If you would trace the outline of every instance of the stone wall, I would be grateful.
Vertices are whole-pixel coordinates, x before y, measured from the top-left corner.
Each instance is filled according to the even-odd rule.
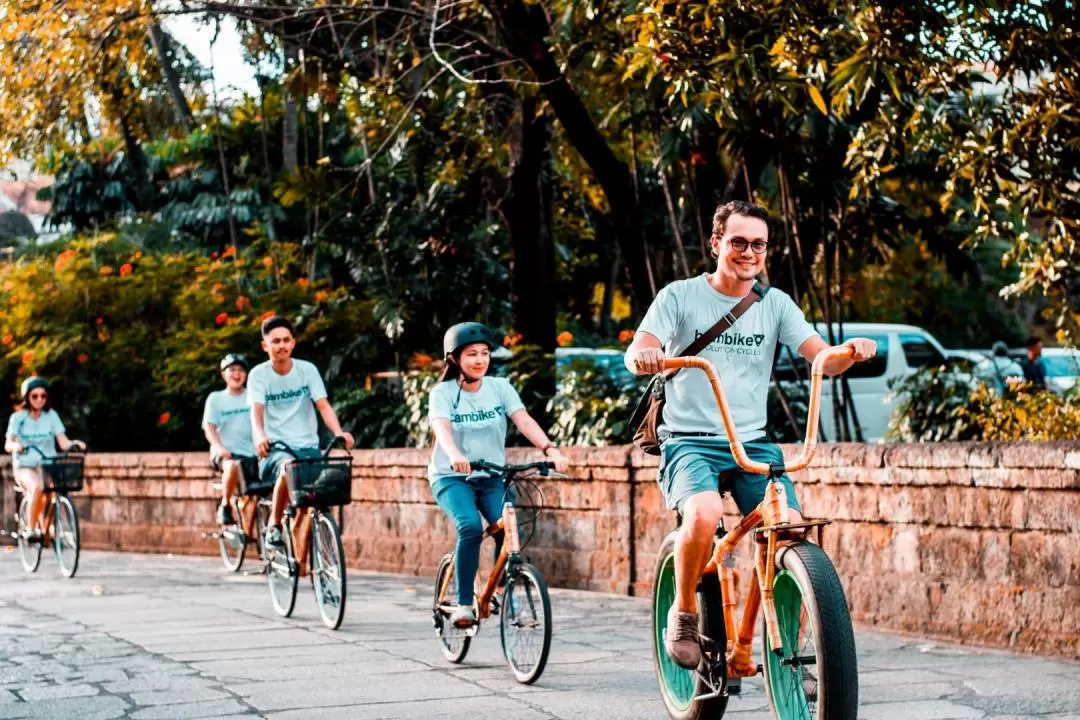
[[[813,466],[795,477],[799,497],[808,515],[832,519],[822,542],[842,577],[855,620],[866,626],[1063,657],[1080,657],[1080,443],[946,444],[913,445],[828,445],[819,447]],[[571,479],[540,482],[546,504],[526,551],[555,586],[646,596],[650,590],[656,549],[674,525],[674,516],[664,508],[656,483],[656,459],[619,447],[572,450]],[[200,536],[213,528],[212,476],[203,454],[90,455],[86,490],[76,497],[86,547],[146,552],[217,553],[215,541]],[[428,575],[453,544],[453,527],[434,503],[424,474],[428,454],[420,449],[354,452],[354,503],[343,511],[345,549],[352,567],[396,573]],[[510,459],[521,462],[536,455],[514,450]],[[4,493],[4,518],[10,515],[10,493]],[[729,500],[730,524],[738,521]]]

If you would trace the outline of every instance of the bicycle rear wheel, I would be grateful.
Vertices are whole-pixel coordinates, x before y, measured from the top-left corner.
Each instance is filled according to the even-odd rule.
[[[219,527],[219,549],[225,567],[232,572],[237,572],[241,569],[244,560],[246,547],[248,540],[243,528],[243,518],[239,511],[239,505],[233,497],[229,502],[235,523],[228,525],[224,525]]]
[[[653,628],[653,651],[654,665],[662,698],[670,717],[676,720],[698,720],[702,718],[721,718],[726,709],[728,698],[723,695],[703,700],[698,698],[711,692],[711,688],[696,671],[681,668],[667,653],[664,644],[669,612],[676,600],[675,555],[674,556],[677,531],[667,534],[658,554],[653,586],[652,618]],[[719,580],[715,574],[702,575],[697,596],[700,634],[710,638],[723,653],[727,643]]]
[[[537,568],[527,563],[521,563],[508,572],[504,599],[500,613],[500,631],[503,650],[509,666],[517,681],[524,684],[533,684],[543,672],[549,655],[552,633],[551,608],[546,580]]]
[[[765,687],[775,719],[780,720],[856,720],[858,704],[858,675],[853,630],[842,586],[830,560],[821,548],[811,543],[801,542],[783,549],[777,559],[778,570],[773,585],[774,599],[783,647],[783,658],[777,657],[770,645],[762,618]]]
[[[468,630],[455,627],[449,620],[450,613],[457,600],[457,578],[454,572],[454,555],[448,552],[440,561],[435,577],[433,617],[442,652],[450,662],[459,663],[463,661],[470,647],[471,637]]]
[[[38,569],[41,557],[43,541],[31,542],[27,536],[31,527],[30,498],[28,494],[24,494],[18,510],[17,537],[17,545],[19,550],[21,563],[25,571],[34,572]]]
[[[298,565],[295,558],[290,519],[285,518],[283,522],[282,533],[285,549],[274,549],[267,546],[267,551],[269,558],[268,576],[270,592],[275,611],[282,617],[290,617],[295,606],[298,584]]]
[[[80,538],[77,514],[71,499],[65,495],[56,495],[54,502],[54,550],[61,573],[68,578],[73,577],[77,571],[80,553]]]
[[[341,624],[345,610],[346,592],[346,569],[340,533],[336,523],[330,514],[320,511],[314,511],[315,515],[312,530],[311,570],[314,594],[324,623],[329,629],[337,629]]]

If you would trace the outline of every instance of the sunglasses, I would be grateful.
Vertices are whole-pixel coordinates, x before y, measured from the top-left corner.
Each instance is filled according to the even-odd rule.
[[[762,254],[766,252],[768,245],[767,241],[759,240],[749,241],[743,238],[733,238],[729,240],[730,247],[737,252],[745,252],[748,246],[750,247],[755,254]]]
[[[44,399],[48,397],[48,394],[44,392],[37,392],[28,394],[28,398],[32,400],[40,399]]]

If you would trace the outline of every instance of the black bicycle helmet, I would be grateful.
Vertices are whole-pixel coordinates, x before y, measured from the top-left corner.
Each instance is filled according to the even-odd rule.
[[[23,381],[21,385],[21,397],[25,400],[30,392],[37,388],[42,388],[48,391],[50,386],[48,382],[45,378],[38,376],[32,376]]]
[[[240,365],[246,372],[249,368],[249,364],[245,356],[240,354],[230,353],[223,357],[219,366],[221,371],[223,372],[232,365]]]
[[[490,332],[486,326],[480,323],[472,322],[466,322],[457,324],[448,329],[444,335],[443,347],[445,356],[454,354],[467,345],[477,343],[484,343],[491,349],[495,347],[495,343]]]

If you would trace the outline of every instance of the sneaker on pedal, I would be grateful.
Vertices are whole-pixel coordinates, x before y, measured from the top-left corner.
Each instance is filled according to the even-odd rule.
[[[472,606],[458,605],[450,616],[450,622],[455,628],[462,629],[467,629],[473,627],[477,622],[475,613]]]
[[[285,550],[285,545],[280,526],[268,526],[265,532],[264,543],[267,548],[275,550]]]
[[[224,505],[219,505],[216,514],[216,518],[219,525],[226,526],[234,524],[231,505],[226,504]]]
[[[677,612],[677,607],[673,605],[668,614],[667,625],[664,642],[666,653],[681,667],[692,670],[697,668],[701,661],[701,653],[698,628],[698,615],[694,613]]]

